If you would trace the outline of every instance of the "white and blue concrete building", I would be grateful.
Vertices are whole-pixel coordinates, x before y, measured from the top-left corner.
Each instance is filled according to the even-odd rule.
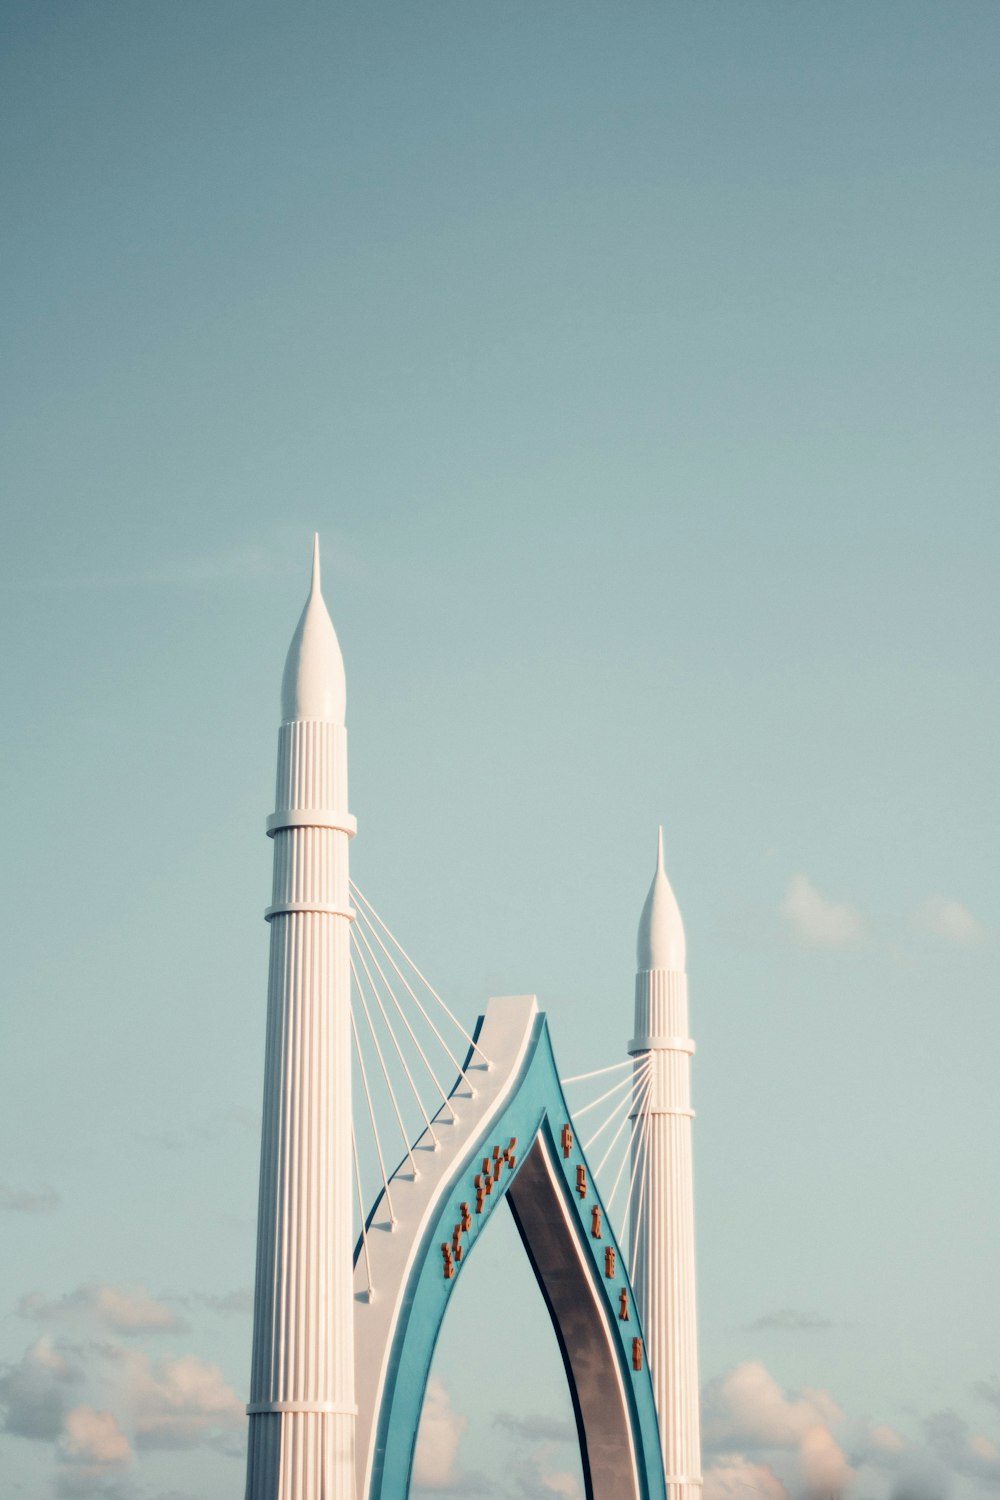
[[[382,1190],[362,1206],[361,1234],[353,1244],[352,1188],[362,1191],[352,1122],[352,1036],[359,1056],[358,1030],[352,1015],[352,905],[347,846],[356,826],[348,811],[344,672],[339,645],[321,593],[317,547],[311,591],[288,655],[282,692],[276,807],[267,824],[274,843],[274,886],[267,916],[271,933],[246,1500],[407,1500],[419,1425],[433,1353],[454,1288],[503,1199],[510,1208],[555,1330],[575,1414],[587,1500],[686,1500],[699,1479],[696,1409],[675,1397],[682,1375],[697,1382],[691,1319],[677,1326],[663,1316],[656,1282],[693,1244],[684,1194],[666,1183],[687,1137],[676,1137],[677,1121],[690,1131],[676,1058],[687,1064],[686,993],[683,980],[683,929],[660,862],[641,936],[634,1051],[663,1053],[663,1077],[649,1085],[653,1063],[637,1060],[641,1098],[629,1074],[622,1074],[622,1125],[656,1128],[656,1147],[649,1161],[637,1160],[652,1207],[644,1223],[633,1205],[633,1278],[568,1107],[545,1016],[532,995],[490,999],[468,1037],[452,1081],[390,1172],[383,1162]],[[375,1126],[371,1087],[362,1066],[363,1091]],[[665,1263],[660,1243],[680,1246]],[[402,1128],[388,1070],[384,1079]]]

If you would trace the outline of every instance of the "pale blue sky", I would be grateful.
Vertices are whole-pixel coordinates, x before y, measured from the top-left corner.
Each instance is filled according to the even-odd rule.
[[[3,1492],[223,1500],[243,1494],[236,1425],[168,1451],[141,1447],[116,1370],[164,1390],[174,1360],[194,1355],[244,1400],[250,1317],[205,1302],[250,1286],[263,1032],[270,805],[281,664],[303,597],[312,529],[323,534],[325,590],[347,659],[356,876],[445,994],[469,1017],[489,993],[536,990],[570,1072],[620,1056],[631,1032],[633,942],[660,821],[688,932],[694,1037],[702,1367],[707,1382],[758,1359],[785,1393],[827,1390],[845,1413],[837,1440],[860,1454],[865,1423],[889,1423],[905,1440],[904,1459],[965,1500],[1000,1486],[1000,1465],[941,1412],[999,1444],[997,993],[997,283],[1000,8],[990,3],[461,4],[1,5],[3,695],[6,703],[0,1360],[8,1362]],[[517,1408],[516,1358],[527,1409],[565,1410],[547,1329],[462,1368],[463,1468],[488,1473],[497,1431],[475,1409]],[[112,1411],[136,1456],[88,1463],[60,1425],[80,1402]],[[91,1287],[142,1287],[189,1326],[125,1335]],[[821,943],[825,906],[781,914],[795,876],[848,912],[842,943]],[[796,1454],[733,1431],[721,1446],[791,1474]],[[894,1471],[868,1464],[855,1495],[888,1496]],[[753,1327],[788,1309],[815,1328]],[[462,1332],[447,1330],[444,1382]]]

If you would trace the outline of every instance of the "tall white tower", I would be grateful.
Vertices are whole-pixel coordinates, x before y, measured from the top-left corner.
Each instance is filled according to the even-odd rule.
[[[279,732],[276,808],[266,827],[274,842],[273,902],[265,913],[271,929],[246,1500],[355,1500],[350,981],[348,842],[356,827],[347,810],[346,688],[342,654],[321,593],[318,538],[314,550],[311,590],[288,653],[282,687],[282,722]]]
[[[645,1099],[633,1117],[632,1152],[641,1162],[632,1196],[631,1274],[639,1307],[659,1420],[669,1500],[698,1500],[702,1487],[695,1275],[690,1064],[695,1044],[689,1039],[685,936],[679,908],[664,869],[661,828],[656,869],[639,924],[635,1000],[635,1034],[628,1051],[636,1058],[636,1097]]]

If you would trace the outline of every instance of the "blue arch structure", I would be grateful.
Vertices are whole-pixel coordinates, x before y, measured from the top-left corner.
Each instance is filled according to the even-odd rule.
[[[536,1011],[517,1075],[498,1112],[456,1157],[412,1259],[394,1323],[375,1427],[367,1500],[408,1500],[420,1416],[435,1347],[453,1288],[502,1199],[507,1199],[551,1317],[564,1364],[575,1413],[587,1500],[667,1500],[658,1423],[638,1316],[625,1262],[575,1132],[568,1150],[563,1131],[572,1122],[555,1063],[546,1017]],[[513,1168],[505,1166],[463,1238],[463,1254],[447,1277],[442,1250],[462,1218],[462,1206],[475,1200],[474,1178],[496,1144],[503,1151],[516,1138]],[[609,1275],[605,1252],[613,1250],[614,1272]],[[367,1222],[370,1229],[380,1208],[377,1200]],[[594,1208],[599,1210],[600,1238],[595,1236]]]

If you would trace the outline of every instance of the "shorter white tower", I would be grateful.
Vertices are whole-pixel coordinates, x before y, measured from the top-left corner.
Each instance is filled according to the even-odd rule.
[[[635,999],[635,1034],[628,1050],[636,1058],[637,1111],[633,1118],[632,1152],[640,1164],[632,1199],[631,1230],[631,1273],[643,1328],[659,1420],[669,1500],[698,1500],[702,1487],[695,1277],[690,1061],[695,1045],[689,1038],[685,934],[678,905],[664,869],[662,829],[660,830],[656,871],[639,923]]]

